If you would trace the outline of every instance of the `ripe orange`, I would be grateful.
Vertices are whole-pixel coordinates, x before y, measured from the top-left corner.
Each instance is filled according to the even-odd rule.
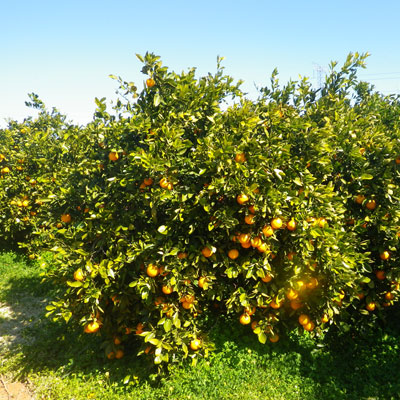
[[[207,282],[207,278],[205,277],[200,277],[198,281],[198,286],[201,288],[206,289],[208,285]]]
[[[274,343],[278,342],[280,338],[279,337],[277,334],[274,334],[269,338],[270,342]]]
[[[312,331],[315,327],[315,326],[314,322],[311,321],[309,322],[308,323],[303,325],[304,329],[307,331]]]
[[[237,199],[237,202],[241,205],[242,205],[249,201],[249,197],[245,194],[239,194],[236,199]]]
[[[398,156],[395,160],[396,165],[397,164],[400,164],[400,156]]]
[[[366,150],[366,149],[362,147],[362,148],[359,149],[359,153],[362,155],[364,155],[364,154]]]
[[[179,254],[178,252],[178,256],[177,254],[178,259],[184,259],[189,255],[185,252],[180,252]]]
[[[296,229],[297,225],[295,220],[294,219],[290,219],[292,220],[288,221],[287,225],[287,229],[290,231],[294,231]]]
[[[321,322],[324,323],[325,323],[329,322],[329,318],[328,314],[324,314],[322,318],[321,317]]]
[[[124,354],[123,350],[119,349],[118,349],[115,354],[115,358],[117,359],[121,359],[124,355]]]
[[[244,153],[237,153],[235,156],[235,161],[239,163],[245,162],[246,161],[246,157]]]
[[[173,288],[171,286],[165,285],[162,288],[162,292],[167,295],[171,294],[173,292]]]
[[[242,243],[241,242],[241,246],[246,249],[251,247],[251,242],[249,241],[250,242]]]
[[[294,300],[298,298],[298,292],[292,289],[289,289],[287,293],[286,292],[286,297],[290,300]]]
[[[120,345],[121,343],[121,339],[119,337],[115,337],[114,340],[114,344],[116,345]]]
[[[154,264],[149,264],[147,267],[146,272],[149,277],[156,277],[159,273],[159,268]]]
[[[116,152],[110,152],[108,156],[109,160],[114,162],[118,160],[119,158],[119,154]]]
[[[258,321],[253,321],[251,324],[252,331],[253,330],[255,330],[256,329],[258,325]]]
[[[269,237],[273,235],[274,234],[274,230],[273,229],[270,225],[266,225],[262,230],[263,234],[267,237]]]
[[[299,300],[297,299],[290,301],[290,306],[293,310],[297,310],[303,307],[303,303]]]
[[[197,339],[193,339],[190,343],[190,348],[194,351],[198,350],[201,346],[201,344],[200,340]]]
[[[317,287],[318,285],[318,281],[315,277],[311,277],[313,278],[310,278],[310,280],[306,285],[308,289],[313,289]]]
[[[28,207],[29,203],[29,201],[27,200],[23,200],[22,203],[22,207]]]
[[[62,215],[61,216],[61,221],[65,223],[70,223],[72,219],[70,214],[64,214]]]
[[[143,331],[144,326],[143,323],[138,323],[136,327],[135,335],[136,334],[141,334]]]
[[[207,258],[212,256],[213,252],[210,248],[206,247],[204,247],[201,251],[202,255]]]
[[[356,199],[354,199],[356,203],[361,205],[365,199],[365,196],[361,194],[359,194],[354,198]]]
[[[191,294],[186,294],[186,295],[182,297],[181,302],[193,303],[195,300],[195,296]]]
[[[260,237],[258,236],[251,239],[251,246],[255,248],[256,247],[260,246],[263,243]]]
[[[385,272],[382,270],[378,270],[374,272],[376,273],[375,274],[377,278],[377,279],[382,280],[384,280],[386,277]]]
[[[248,316],[252,316],[256,311],[256,307],[254,306],[252,307],[245,307],[244,312],[244,313],[250,315]]]
[[[92,321],[85,326],[84,331],[86,333],[93,333],[97,332],[100,328],[100,326],[98,322],[96,321]]]
[[[298,320],[301,325],[305,325],[309,323],[310,321],[310,320],[309,316],[305,314],[301,314],[298,319]]]
[[[254,205],[251,205],[249,208],[250,213],[252,214],[256,214],[257,209],[256,208]]]
[[[272,276],[268,274],[266,274],[262,279],[263,282],[267,282],[266,283],[271,281],[272,280]]]
[[[269,249],[269,247],[267,243],[264,242],[260,244],[257,248],[258,251],[262,253],[264,253],[268,251]]]
[[[241,233],[243,234],[240,234],[238,238],[239,242],[243,244],[244,243],[249,243],[250,241],[250,235],[245,233]]]
[[[290,252],[287,254],[287,257],[291,262],[296,254],[295,252]]]
[[[242,325],[246,325],[251,323],[251,318],[249,314],[245,313],[244,313],[240,316],[239,320]]]
[[[281,218],[275,218],[271,220],[271,224],[270,222],[272,228],[276,230],[281,228],[283,224],[283,220],[282,222]]]
[[[388,260],[390,257],[390,253],[388,251],[384,251],[380,254],[380,258],[383,260]]]
[[[160,187],[166,189],[168,186],[169,182],[167,178],[163,177],[159,182]]]
[[[228,257],[233,260],[237,259],[239,256],[239,251],[236,249],[230,249],[228,253]]]
[[[1,173],[4,174],[10,173],[10,171],[9,167],[5,167],[1,169]]]
[[[110,359],[110,360],[115,358],[115,353],[112,351],[107,354],[107,358]]]
[[[376,304],[373,302],[369,302],[368,304],[367,302],[366,309],[370,311],[374,311],[376,308]]]
[[[255,223],[254,219],[255,217],[255,215],[253,214],[249,214],[245,216],[245,223],[251,225]]]
[[[365,294],[361,292],[355,295],[361,300],[365,297]]]
[[[319,217],[318,222],[319,227],[323,229],[327,224],[327,220],[324,218],[320,218]]]
[[[279,309],[281,306],[281,302],[277,302],[276,299],[273,299],[270,304],[271,308],[275,309]]]
[[[155,80],[151,78],[149,78],[146,80],[146,84],[148,88],[150,88],[154,86],[155,86]]]
[[[395,296],[394,295],[392,292],[389,292],[385,293],[385,299],[389,301],[393,300]]]
[[[84,275],[81,269],[77,269],[74,273],[73,278],[74,276],[74,280],[79,281],[83,281],[84,279]]]
[[[366,208],[370,210],[374,210],[376,208],[377,204],[375,200],[368,200],[366,204]]]
[[[182,301],[182,307],[185,309],[191,309],[193,307],[193,303],[191,302],[184,301],[183,303]]]

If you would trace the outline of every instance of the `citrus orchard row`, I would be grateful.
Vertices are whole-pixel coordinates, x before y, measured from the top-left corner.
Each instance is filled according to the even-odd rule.
[[[102,334],[106,357],[119,360],[128,350],[151,357],[156,364],[206,356],[213,347],[206,334],[218,316],[231,316],[255,334],[261,342],[276,342],[291,329],[319,336],[333,326],[342,328],[350,324],[374,324],[399,299],[400,175],[399,99],[381,96],[356,78],[356,68],[363,67],[365,56],[351,55],[338,72],[333,64],[322,90],[314,90],[306,79],[280,87],[274,73],[271,88],[261,88],[259,100],[249,101],[219,64],[216,74],[196,79],[194,69],[177,75],[164,67],[157,56],[146,54],[142,71],[146,76],[143,91],[117,77],[122,95],[110,114],[103,99],[96,99],[97,109],[92,123],[80,127],[70,124],[54,109],[50,114],[34,94],[31,103],[40,110],[38,118],[11,124],[0,132],[0,197],[2,236],[8,240],[17,240],[44,266],[43,249],[54,253],[45,275],[61,289],[60,298],[48,306],[49,316],[78,322],[86,334]],[[221,105],[231,98],[235,104]]]

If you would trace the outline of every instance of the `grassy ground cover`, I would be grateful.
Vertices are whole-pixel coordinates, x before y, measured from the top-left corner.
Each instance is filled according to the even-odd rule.
[[[170,366],[169,373],[161,377],[144,359],[135,357],[135,348],[123,360],[105,360],[101,337],[83,335],[71,326],[45,318],[45,306],[56,288],[41,283],[39,266],[16,252],[11,250],[0,253],[0,374],[30,383],[38,399],[152,399],[288,399],[400,399],[400,310],[394,313],[399,317],[387,322],[384,332],[381,327],[361,333],[356,330],[337,336],[333,333],[318,345],[307,337],[294,335],[282,338],[278,344],[261,345],[247,327],[240,327],[221,317],[211,332],[217,351],[208,359],[202,360],[194,368],[189,363]]]

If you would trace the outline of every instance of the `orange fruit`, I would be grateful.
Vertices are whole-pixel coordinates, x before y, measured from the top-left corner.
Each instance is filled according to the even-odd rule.
[[[263,243],[260,237],[258,236],[251,239],[251,246],[255,248],[256,247],[260,246]]]
[[[194,351],[198,350],[201,346],[201,344],[200,340],[197,339],[193,339],[190,343],[190,348]]]
[[[320,228],[324,228],[327,224],[327,220],[324,218],[319,218],[318,220],[318,224]]]
[[[150,88],[154,86],[155,86],[155,80],[153,78],[149,78],[146,80],[146,84],[148,88]]]
[[[246,157],[244,153],[237,153],[235,156],[235,161],[239,163],[245,162],[246,161]]]
[[[100,326],[98,322],[96,321],[92,321],[85,326],[84,331],[86,333],[93,333],[97,332],[100,328]]]
[[[366,149],[362,147],[362,148],[359,149],[359,153],[362,155],[365,153]]]
[[[392,292],[389,292],[385,293],[385,299],[389,301],[393,300],[395,296],[394,295]]]
[[[243,248],[247,249],[251,247],[251,242],[247,242],[245,243],[241,243],[241,245]]]
[[[169,182],[168,182],[167,178],[163,177],[159,182],[160,187],[165,189],[166,188],[167,188]]]
[[[308,289],[313,289],[317,287],[318,285],[318,280],[314,277],[312,277],[308,283],[306,285]]]
[[[183,259],[187,257],[189,255],[185,252],[180,252],[180,254],[179,252],[177,256],[178,258],[179,259]]]
[[[269,249],[269,247],[267,243],[264,242],[260,244],[257,248],[258,251],[262,253],[264,253],[268,251]]]
[[[153,179],[151,178],[145,178],[143,182],[146,186],[149,186],[153,184]]]
[[[252,214],[256,214],[256,210],[257,211],[254,205],[251,205],[249,208],[250,213]]]
[[[136,327],[136,329],[135,333],[137,334],[141,334],[143,331],[144,326],[143,323],[138,323]]]
[[[241,205],[242,205],[249,201],[249,197],[245,194],[239,194],[236,199],[237,199],[237,202]]]
[[[121,339],[119,337],[115,337],[114,340],[114,344],[116,345],[120,345],[121,343]]]
[[[191,302],[184,301],[183,303],[182,301],[182,307],[185,309],[191,309],[193,307],[193,303]]]
[[[272,276],[268,274],[266,274],[262,279],[263,282],[267,282],[266,283],[271,281],[272,280]]]
[[[195,296],[191,294],[186,294],[186,295],[182,297],[181,302],[185,302],[192,303],[195,301]]]
[[[278,342],[280,338],[279,337],[277,334],[274,334],[269,338],[270,342],[274,343]]]
[[[251,318],[249,314],[245,313],[244,313],[240,316],[239,320],[242,325],[246,325],[251,323]]]
[[[295,300],[291,300],[290,305],[290,306],[293,310],[297,310],[303,307],[303,303],[300,300],[296,299]]]
[[[290,219],[292,220],[288,221],[287,226],[286,226],[289,231],[294,231],[296,229],[297,225],[295,220],[294,219]]]
[[[250,315],[248,316],[252,316],[256,311],[256,307],[254,306],[252,307],[245,307],[244,312],[244,313]]]
[[[283,225],[283,220],[282,222],[281,218],[275,218],[271,220],[271,224],[270,222],[272,228],[276,230],[281,228]]]
[[[315,326],[314,322],[311,321],[309,322],[308,323],[303,325],[304,329],[307,331],[312,331],[315,327]]]
[[[233,260],[237,259],[239,256],[239,251],[236,249],[230,249],[228,253],[228,257]]]
[[[204,247],[201,251],[202,255],[207,258],[212,256],[213,252],[210,248],[206,247]]]
[[[321,319],[321,322],[324,323],[330,322],[329,321],[329,316],[326,314],[325,313]]]
[[[162,292],[167,295],[172,293],[173,292],[173,288],[170,286],[164,285],[162,288]]]
[[[71,215],[69,214],[64,214],[62,215],[61,216],[61,221],[65,223],[70,223],[72,218],[71,219]]]
[[[273,229],[270,225],[266,225],[262,230],[263,233],[267,238],[273,235],[274,234],[274,230]]]
[[[365,199],[365,196],[361,194],[359,194],[354,198],[356,199],[354,199],[356,203],[361,205]]]
[[[286,292],[286,297],[290,300],[294,300],[298,298],[298,292],[292,289],[289,289],[287,293]]]
[[[107,354],[107,358],[110,359],[110,360],[115,358],[115,353],[112,351]]]
[[[112,161],[117,161],[119,158],[119,154],[116,152],[110,152],[108,156],[109,160]]]
[[[281,302],[277,302],[276,299],[273,299],[270,304],[271,308],[275,309],[279,309],[281,306]]]
[[[253,214],[249,214],[245,216],[245,223],[250,225],[253,224],[254,224],[255,220],[254,222],[255,215]]]
[[[244,243],[249,243],[250,241],[250,235],[245,233],[241,233],[243,234],[240,234],[238,238],[239,242],[243,244]]]
[[[147,267],[146,272],[149,277],[156,277],[159,273],[159,268],[154,264],[149,264]]]
[[[287,254],[287,257],[291,262],[296,254],[295,252],[290,252]]]
[[[366,204],[366,208],[370,210],[374,210],[376,208],[377,204],[375,200],[368,200]]]
[[[365,297],[365,294],[361,292],[355,295],[361,300]]]
[[[380,258],[383,260],[388,260],[390,257],[390,253],[388,251],[384,251],[380,254]]]
[[[207,278],[205,277],[200,277],[198,281],[198,285],[201,289],[202,288],[206,289],[208,285],[207,284]]]
[[[398,156],[395,160],[396,165],[397,164],[400,164],[400,156]]]
[[[376,273],[375,274],[377,278],[377,279],[382,280],[384,280],[386,277],[385,272],[382,270],[378,270],[374,272]]]
[[[370,311],[374,311],[376,307],[376,304],[373,302],[369,302],[368,304],[367,302],[366,309]]]
[[[10,171],[9,167],[5,167],[1,169],[1,173],[4,174],[6,174],[10,172]]]
[[[255,330],[256,329],[258,325],[258,321],[253,321],[251,324],[252,331],[253,330]]]
[[[118,349],[115,354],[115,358],[117,359],[121,359],[124,355],[124,352],[120,349]]]
[[[309,316],[305,314],[301,314],[298,319],[298,320],[301,325],[305,325],[309,323],[310,321],[310,320]]]
[[[84,279],[84,275],[81,269],[77,269],[74,273],[73,278],[74,276],[74,280],[79,281],[83,281]]]

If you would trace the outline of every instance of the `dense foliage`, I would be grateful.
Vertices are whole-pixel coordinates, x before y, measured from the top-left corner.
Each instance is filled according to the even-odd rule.
[[[121,95],[112,112],[107,110],[105,99],[96,99],[97,108],[93,121],[85,126],[75,126],[54,109],[49,113],[36,95],[31,96],[33,106],[39,108],[39,117],[19,123],[12,121],[0,134],[1,189],[0,196],[2,239],[20,241],[33,258],[46,248],[54,254],[47,278],[62,288],[59,300],[48,306],[49,315],[79,322],[86,333],[103,333],[106,356],[119,358],[136,343],[139,353],[151,356],[156,364],[190,356],[195,360],[213,348],[206,333],[221,313],[231,315],[257,335],[261,343],[277,341],[284,333],[297,328],[318,336],[333,325],[345,328],[351,323],[372,323],[389,312],[399,295],[400,270],[398,253],[400,236],[400,104],[397,97],[379,95],[367,84],[357,80],[356,70],[364,65],[365,55],[350,55],[339,72],[333,62],[323,87],[315,90],[306,79],[280,87],[274,71],[269,88],[263,88],[257,101],[248,101],[232,78],[225,75],[219,59],[217,73],[196,79],[194,69],[177,75],[163,67],[158,57],[148,53],[142,60],[146,83],[141,92],[134,84],[113,76],[119,82]]]

